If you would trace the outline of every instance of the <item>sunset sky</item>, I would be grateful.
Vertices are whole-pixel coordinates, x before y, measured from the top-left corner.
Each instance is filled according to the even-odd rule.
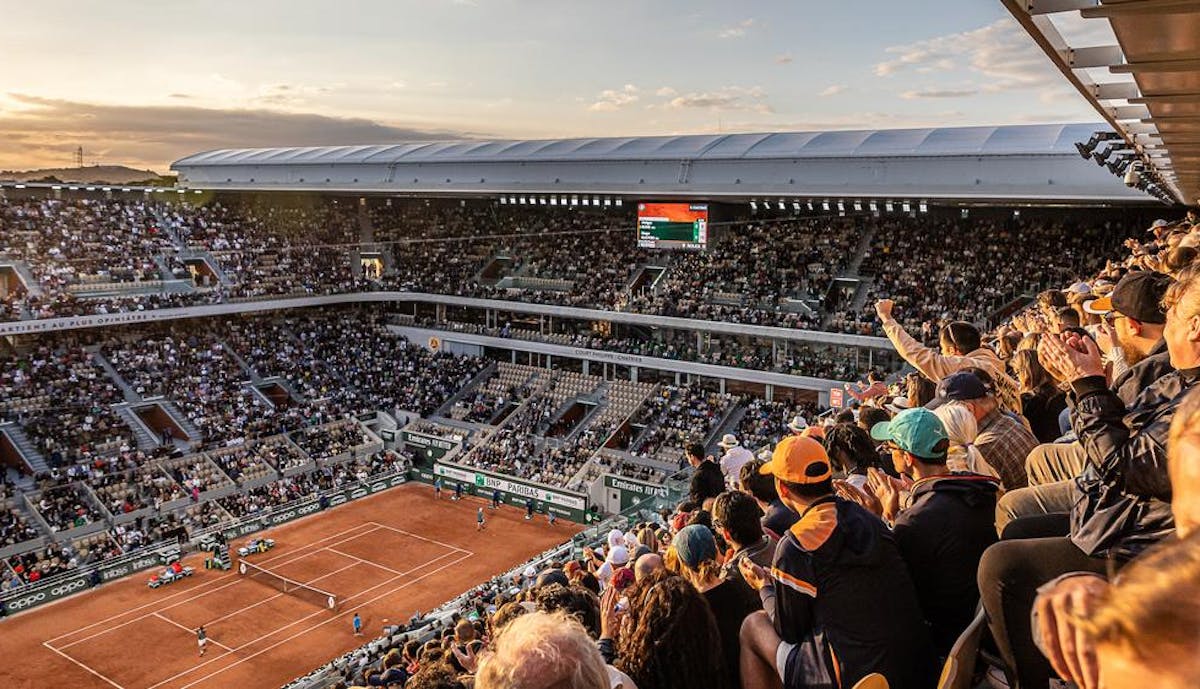
[[[1099,119],[996,0],[929,0],[915,4],[880,0],[745,2],[630,0],[595,2],[532,0],[353,0],[330,2],[260,0],[185,2],[41,2],[0,0],[0,169],[70,166],[76,146],[84,146],[86,163],[123,164],[165,171],[170,161],[200,150],[229,147],[371,143],[413,139],[476,137],[522,138],[1088,121]],[[1076,46],[1112,43],[1104,21],[1075,19],[1062,28]]]

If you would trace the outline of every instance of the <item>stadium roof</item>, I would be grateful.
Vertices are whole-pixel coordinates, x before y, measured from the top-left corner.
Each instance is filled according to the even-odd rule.
[[[1033,201],[1146,202],[1149,196],[1126,188],[1108,172],[1081,160],[1074,146],[1104,124],[1056,124],[1015,126],[530,140],[474,140],[396,143],[391,145],[225,149],[194,154],[172,164],[188,185],[208,188],[250,190],[321,190],[334,192],[467,194],[552,193],[599,193],[636,196],[741,197],[768,196]]]
[[[1120,145],[1104,149],[1115,158],[1127,156],[1138,159],[1144,183],[1159,188],[1161,195],[1189,205],[1200,205],[1200,3],[1186,0],[1002,0],[1011,13],[1067,79],[1121,137]],[[1108,45],[1073,45],[1053,20],[1069,13],[1094,22],[1106,23],[1114,40]]]

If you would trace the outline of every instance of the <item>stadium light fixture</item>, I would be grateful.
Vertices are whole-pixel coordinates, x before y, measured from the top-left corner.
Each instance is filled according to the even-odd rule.
[[[826,212],[830,211],[830,203],[827,199],[822,202],[822,210]]]
[[[793,201],[792,204],[793,211],[797,212],[801,210],[801,204],[797,201]]]
[[[870,200],[868,207],[871,212],[878,212],[878,203],[874,200]]]
[[[1121,138],[1120,135],[1114,132],[1094,132],[1086,143],[1075,142],[1075,146],[1082,158],[1086,159],[1090,158],[1098,145],[1102,142],[1109,141]]]
[[[918,206],[919,212],[924,213],[928,213],[928,206],[925,200],[920,201]]]
[[[540,205],[546,206],[548,202],[546,197],[540,197],[539,200]]]
[[[786,206],[784,201],[783,200],[779,200],[777,204],[777,209],[780,210],[786,210]]]
[[[810,199],[807,203],[807,210],[811,212],[812,211],[814,210],[814,204]]]
[[[594,207],[598,207],[601,205],[601,201],[600,197],[596,196],[597,197],[592,197],[592,204]]]
[[[579,197],[577,196],[571,196],[571,205],[574,206],[578,206],[579,204]]]
[[[192,192],[195,194],[202,194],[202,190],[197,189]]]
[[[901,209],[902,207],[902,212],[907,213],[911,213],[911,206],[910,202],[906,201],[902,201]]]
[[[853,204],[854,209],[857,213],[862,211],[862,202],[859,200],[855,200]]]
[[[603,205],[606,207],[610,207],[612,204],[612,199],[608,197],[605,197],[603,201]]]
[[[757,210],[758,205],[756,200],[751,200],[750,202],[750,206],[753,211]]]
[[[621,207],[623,204],[623,199],[619,198],[615,199],[614,203],[616,207]]]
[[[889,200],[885,202],[885,208],[886,212],[890,213],[893,212],[894,208],[893,201]]]
[[[554,196],[550,196],[550,205],[555,206],[559,205],[558,204],[558,197]]]
[[[526,198],[525,196],[521,196],[520,199],[520,204],[522,205],[526,205]]]
[[[589,206],[590,200],[589,202],[589,198],[585,196],[585,197],[582,198],[582,206]]]
[[[503,205],[507,205],[507,198],[502,196],[499,199],[500,204]]]
[[[843,201],[838,199],[837,204],[837,209],[840,213],[844,213],[845,211],[845,205]]]

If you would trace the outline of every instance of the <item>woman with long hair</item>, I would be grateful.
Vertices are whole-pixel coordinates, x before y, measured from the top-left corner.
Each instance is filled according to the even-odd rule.
[[[1056,386],[1052,377],[1040,362],[1036,350],[1023,350],[1015,353],[1010,363],[1018,383],[1022,404],[1022,413],[1028,421],[1032,431],[1041,443],[1052,443],[1062,435],[1059,423],[1059,416],[1066,407],[1065,393]]]
[[[946,430],[950,445],[947,452],[947,470],[954,472],[968,472],[993,476],[998,476],[997,472],[988,464],[974,443],[978,433],[978,424],[970,409],[961,404],[952,402],[939,406],[934,412],[942,422]]]
[[[739,635],[742,624],[747,616],[762,607],[759,595],[740,578],[723,578],[722,563],[714,534],[707,526],[691,525],[683,529],[675,536],[672,548],[677,556],[680,574],[697,589],[708,603],[715,619],[725,660],[726,675],[729,687],[739,687],[740,647]]]
[[[682,577],[659,570],[644,579],[627,593],[628,610],[623,621],[618,621],[620,607],[616,592],[607,592],[602,599],[603,646],[606,638],[615,641],[616,651],[615,667],[627,674],[640,689],[693,689],[700,687],[715,689],[730,689],[716,621],[708,604],[700,593]]]

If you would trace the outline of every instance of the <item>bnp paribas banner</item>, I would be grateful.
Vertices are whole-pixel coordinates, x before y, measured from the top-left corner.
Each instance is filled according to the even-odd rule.
[[[603,477],[604,486],[609,489],[616,490],[620,495],[620,510],[623,511],[652,497],[665,498],[669,492],[666,486],[644,482],[606,473]]]
[[[580,523],[589,523],[597,519],[587,508],[587,497],[582,494],[515,479],[510,477],[469,467],[439,462],[434,465],[434,474],[445,479],[445,490],[453,492],[455,482],[463,484],[465,492],[490,498],[494,490],[499,490],[503,501],[514,506],[524,507],[529,498],[535,499],[537,511],[549,511],[558,516]]]

